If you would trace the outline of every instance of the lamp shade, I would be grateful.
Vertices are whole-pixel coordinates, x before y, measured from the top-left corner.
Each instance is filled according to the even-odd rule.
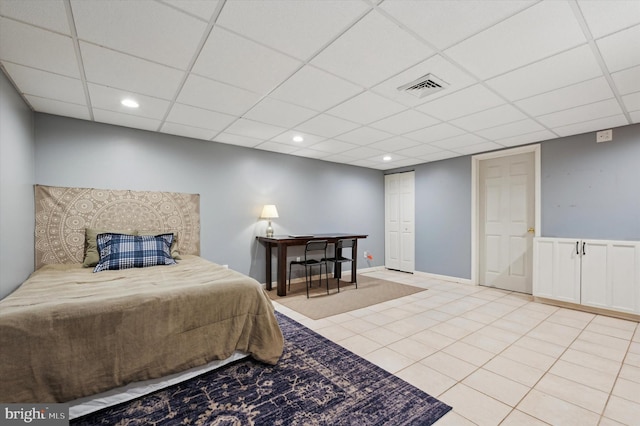
[[[264,205],[262,212],[260,217],[263,218],[267,219],[274,218],[279,218],[277,209],[275,205]]]

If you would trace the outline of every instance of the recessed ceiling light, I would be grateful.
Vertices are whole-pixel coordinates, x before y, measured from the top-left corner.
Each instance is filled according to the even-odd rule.
[[[304,141],[304,138],[302,136],[298,135],[297,135],[292,138],[292,140],[295,142],[300,142]]]
[[[391,156],[387,155],[383,157],[383,161],[390,161],[392,159]]]
[[[138,108],[139,106],[139,105],[135,100],[131,99],[125,99],[121,101],[121,103],[122,105],[130,108]]]

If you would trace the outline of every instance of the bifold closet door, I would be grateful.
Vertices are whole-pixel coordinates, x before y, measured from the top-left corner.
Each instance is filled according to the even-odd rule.
[[[410,172],[385,175],[385,264],[386,268],[412,273],[415,269],[415,172]]]

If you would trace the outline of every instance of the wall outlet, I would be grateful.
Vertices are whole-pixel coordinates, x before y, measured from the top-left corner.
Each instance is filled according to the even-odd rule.
[[[368,252],[366,251],[364,251],[364,257],[365,259],[368,258]]]
[[[612,129],[610,129],[606,130],[600,131],[596,133],[596,142],[598,143],[612,141]]]
[[[296,261],[299,262],[300,262],[301,258],[302,257],[297,256],[299,257],[296,257]]]

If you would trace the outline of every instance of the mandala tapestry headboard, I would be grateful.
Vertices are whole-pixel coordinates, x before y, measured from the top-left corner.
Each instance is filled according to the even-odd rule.
[[[181,193],[58,187],[35,185],[35,255],[36,269],[45,264],[83,263],[86,228],[102,229],[172,232],[178,234],[177,243],[180,254],[200,255],[200,194],[187,194]]]

